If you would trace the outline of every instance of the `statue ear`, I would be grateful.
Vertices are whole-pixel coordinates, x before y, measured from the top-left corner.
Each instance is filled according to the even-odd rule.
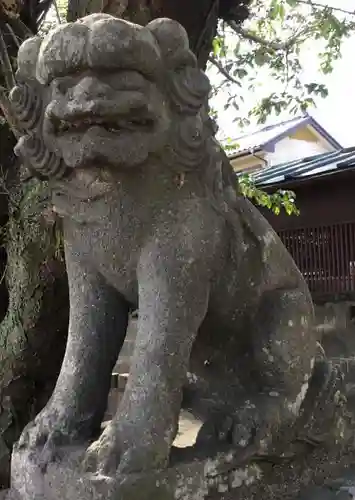
[[[199,112],[201,108],[207,104],[208,97],[210,89],[210,84],[206,75],[197,67],[185,66],[178,69],[169,71],[169,96],[174,106],[180,114],[195,115]]]
[[[30,80],[36,80],[36,69],[38,57],[42,41],[41,37],[36,36],[28,39],[23,42],[19,49],[17,59],[17,69],[16,76],[19,81]]]
[[[198,68],[196,58],[193,53],[189,50],[189,42],[186,30],[177,22],[170,19],[163,18],[152,21],[146,26],[154,35],[159,45],[160,49],[168,75],[168,90],[169,96],[173,105],[179,113],[187,115],[196,115],[207,100],[210,89],[209,81],[206,75]]]
[[[174,57],[176,53],[189,51],[189,39],[186,30],[177,22],[167,18],[159,18],[150,22],[146,27],[155,37],[158,43],[164,59],[168,59],[172,56]]]
[[[195,56],[189,49],[189,40],[186,30],[178,22],[165,18],[159,18],[150,22],[146,27],[154,36],[159,46],[160,52],[166,68],[169,69],[175,69],[184,65],[197,66],[197,61]]]

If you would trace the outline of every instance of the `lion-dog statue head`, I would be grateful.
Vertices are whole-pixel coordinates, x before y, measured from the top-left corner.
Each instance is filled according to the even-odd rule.
[[[135,167],[157,157],[182,171],[197,167],[206,154],[206,141],[212,134],[207,112],[207,100],[210,87],[207,77],[197,66],[196,58],[189,49],[187,33],[178,23],[168,19],[157,19],[142,27],[105,14],[89,15],[76,22],[59,26],[43,39],[36,37],[27,40],[21,47],[18,59],[17,85],[10,96],[25,136],[18,148],[33,170],[45,177],[61,176],[65,171],[101,165],[116,169]]]

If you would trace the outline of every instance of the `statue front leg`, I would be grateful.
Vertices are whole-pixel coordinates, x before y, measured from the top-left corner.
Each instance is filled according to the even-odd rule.
[[[88,449],[86,465],[88,469],[111,475],[117,470],[121,473],[130,473],[144,470],[163,468],[167,466],[171,447],[176,435],[182,396],[182,387],[185,381],[191,349],[199,327],[207,312],[209,293],[209,268],[203,258],[195,256],[185,249],[153,248],[147,249],[141,260],[138,271],[139,289],[139,311],[138,332],[130,376],[117,415],[105,430],[100,439]],[[185,245],[172,239],[173,245]]]
[[[46,406],[35,419],[25,428],[17,446],[40,450],[44,465],[52,459],[57,446],[77,441],[85,441],[93,437],[93,433],[98,433],[106,407],[112,371],[125,337],[128,320],[128,306],[115,290],[108,286],[100,275],[88,265],[80,261],[75,253],[66,247],[66,260],[69,283],[70,305],[70,316],[68,340],[64,359],[59,377],[53,394]]]

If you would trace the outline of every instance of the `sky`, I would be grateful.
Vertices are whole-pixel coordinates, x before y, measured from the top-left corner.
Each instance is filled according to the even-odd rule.
[[[319,123],[345,147],[355,146],[355,34],[343,43],[342,50],[342,58],[335,63],[333,73],[327,76],[321,75],[312,70],[315,66],[312,61],[315,56],[314,51],[310,48],[308,53],[303,57],[308,57],[305,73],[306,78],[310,81],[314,78],[318,81],[326,84],[329,91],[328,97],[318,101],[316,108],[311,108],[309,112]],[[219,95],[213,104],[218,110],[218,121],[222,134],[228,137],[235,138],[244,134],[246,130],[240,130],[233,121],[234,110],[223,111],[223,96]],[[318,0],[320,2],[346,9],[351,11],[355,11],[355,0]],[[246,103],[252,107],[255,102],[253,94],[245,94]],[[273,81],[263,81],[264,92],[269,87],[272,92]],[[215,77],[210,73],[212,82]]]

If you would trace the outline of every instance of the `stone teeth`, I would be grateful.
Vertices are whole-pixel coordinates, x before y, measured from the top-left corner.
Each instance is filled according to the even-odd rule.
[[[77,129],[83,126],[99,125],[103,125],[110,132],[116,132],[124,128],[146,127],[151,124],[150,120],[146,119],[138,120],[140,119],[132,120],[119,120],[115,122],[98,117],[89,117],[81,120],[73,121],[60,120],[58,128],[61,131],[67,131],[73,129]]]

